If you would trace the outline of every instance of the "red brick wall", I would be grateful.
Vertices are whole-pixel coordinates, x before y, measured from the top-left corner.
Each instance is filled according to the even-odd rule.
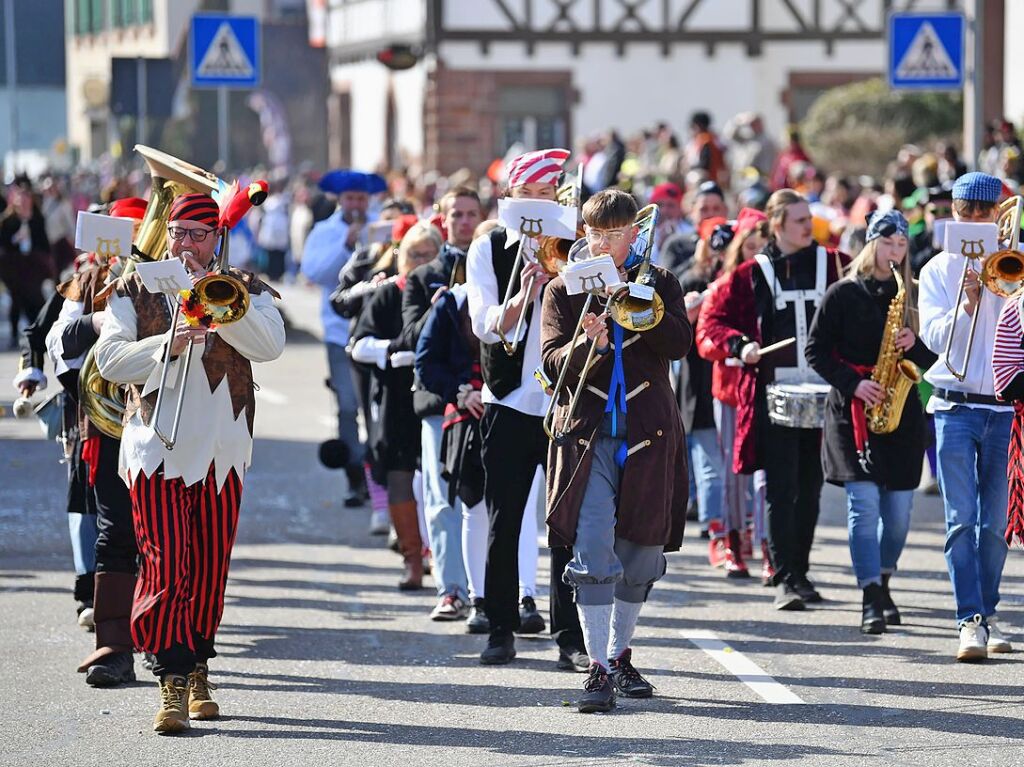
[[[424,166],[447,175],[465,166],[475,174],[483,174],[491,162],[505,151],[505,147],[498,145],[497,105],[499,91],[505,85],[540,85],[565,87],[567,94],[566,104],[571,104],[571,75],[569,71],[524,72],[459,70],[446,68],[440,61],[428,78],[424,110],[425,142]],[[570,115],[565,114],[568,134],[572,135]]]

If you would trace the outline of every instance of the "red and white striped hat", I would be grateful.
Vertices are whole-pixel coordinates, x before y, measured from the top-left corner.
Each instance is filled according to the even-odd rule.
[[[519,156],[510,163],[508,169],[508,187],[513,187],[531,183],[535,183],[556,185],[563,170],[563,166],[571,153],[566,149],[557,148],[530,152]]]

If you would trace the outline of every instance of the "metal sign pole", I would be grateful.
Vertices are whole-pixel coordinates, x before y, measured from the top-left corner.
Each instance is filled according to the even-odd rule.
[[[229,117],[228,112],[229,108],[228,89],[221,86],[218,90],[218,159],[224,166],[225,172],[229,166],[229,142],[228,138],[229,122]]]
[[[136,73],[137,81],[137,110],[136,143],[148,144],[146,132],[147,112],[147,99],[148,97],[146,76],[147,72],[145,59],[141,57],[137,59]]]
[[[966,19],[965,28],[965,64],[970,67],[964,80],[963,99],[963,132],[964,160],[969,167],[976,168],[981,148],[981,144],[984,127],[984,74],[982,42],[984,38],[984,29],[982,15],[980,11],[980,0],[965,0],[964,7]]]

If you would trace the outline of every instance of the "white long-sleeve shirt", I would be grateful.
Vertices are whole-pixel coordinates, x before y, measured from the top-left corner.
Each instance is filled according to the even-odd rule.
[[[64,356],[63,335],[66,328],[73,322],[84,315],[84,302],[65,300],[60,312],[47,334],[45,340],[47,351],[55,370],[55,374],[59,376],[70,370],[80,369],[85,359],[85,354],[73,360],[66,360]]]
[[[496,275],[493,268],[491,240],[488,235],[477,238],[471,245],[467,255],[466,282],[468,306],[473,332],[482,343],[497,344],[502,341],[496,330],[504,295],[499,293]],[[496,397],[485,383],[482,390],[482,400],[486,403],[494,403],[509,407],[528,415],[544,416],[548,405],[548,396],[534,377],[534,372],[541,363],[540,345],[541,301],[540,296],[533,301],[531,320],[525,332],[525,342],[522,330],[518,340],[525,343],[523,364],[520,386],[502,398]]]
[[[178,392],[183,380],[187,388],[175,450],[167,450],[151,425],[144,423],[140,411],[136,411],[123,429],[118,472],[129,486],[140,471],[150,477],[163,463],[165,479],[180,477],[189,485],[205,480],[213,463],[219,490],[233,467],[240,478],[251,463],[252,441],[245,408],[235,417],[226,375],[213,391],[202,360],[205,345],[196,345],[187,371],[183,370],[185,354],[171,362],[159,425],[165,436],[171,432]],[[113,294],[108,302],[106,319],[94,351],[101,375],[110,381],[141,386],[141,396],[158,391],[167,333],[138,340],[135,308],[130,298]],[[270,293],[265,291],[251,297],[249,310],[241,320],[215,329],[221,339],[253,363],[274,360],[282,353],[285,341],[284,323]]]
[[[932,258],[921,271],[919,287],[920,337],[931,351],[940,357],[925,374],[925,379],[937,388],[993,397],[995,392],[992,368],[992,356],[998,320],[1006,300],[982,287],[980,301],[975,311],[979,313],[977,326],[966,377],[962,382],[952,375],[947,368],[943,351],[949,334],[955,323],[956,332],[950,354],[954,367],[961,368],[966,352],[971,317],[963,307],[965,301],[955,314],[955,305],[963,267],[963,256],[943,251]],[[933,394],[928,406],[929,412],[949,409],[955,405]],[[971,403],[969,407],[1003,409],[998,406]]]

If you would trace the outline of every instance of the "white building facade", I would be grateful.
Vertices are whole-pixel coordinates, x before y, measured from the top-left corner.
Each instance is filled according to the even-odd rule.
[[[369,168],[403,159],[448,173],[463,166],[480,173],[515,140],[530,146],[563,145],[612,127],[625,135],[664,120],[683,134],[693,110],[709,111],[718,127],[740,111],[759,111],[769,132],[778,136],[786,124],[801,118],[818,94],[830,87],[886,73],[886,17],[892,11],[960,10],[957,0],[864,0],[854,3],[831,0],[423,0],[327,0],[324,36],[331,53],[332,108],[331,157],[337,163]],[[423,54],[411,69],[392,73],[374,59],[376,52],[395,44],[408,44]]]

